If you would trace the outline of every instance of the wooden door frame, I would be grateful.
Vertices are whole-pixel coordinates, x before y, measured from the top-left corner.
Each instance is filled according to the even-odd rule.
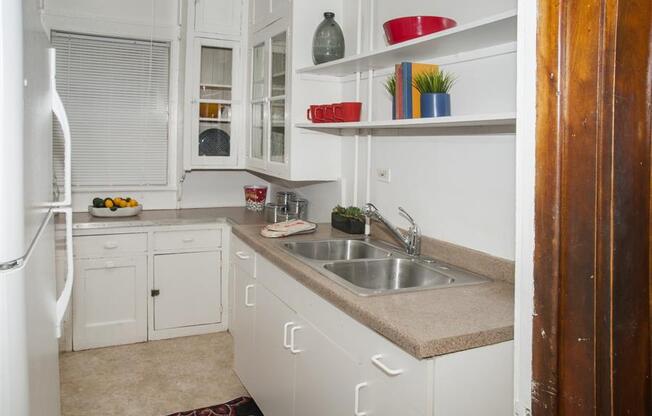
[[[650,231],[650,170],[652,94],[652,59],[650,53],[652,42],[652,3],[648,0],[539,0],[538,11],[534,285],[532,381],[532,411],[535,416],[558,415],[652,415],[650,372]]]

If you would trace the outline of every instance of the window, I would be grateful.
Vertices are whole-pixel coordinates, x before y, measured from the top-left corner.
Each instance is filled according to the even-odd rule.
[[[164,186],[168,185],[168,139],[169,81],[170,47],[168,43],[121,39],[54,32],[51,40],[57,52],[56,72],[57,76],[57,89],[67,110],[72,134],[72,186],[78,188],[135,187]],[[55,122],[53,132],[54,145],[53,153],[56,178],[63,178],[63,139],[59,124]]]

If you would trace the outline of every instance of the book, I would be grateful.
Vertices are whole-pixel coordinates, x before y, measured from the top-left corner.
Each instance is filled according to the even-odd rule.
[[[400,63],[395,66],[396,83],[395,102],[395,109],[396,119],[404,119],[403,112],[403,99],[404,95],[403,94],[402,69]]]

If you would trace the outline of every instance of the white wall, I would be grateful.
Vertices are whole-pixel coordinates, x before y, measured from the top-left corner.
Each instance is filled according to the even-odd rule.
[[[84,212],[94,196],[130,196],[138,199],[146,209],[166,209],[214,206],[224,206],[243,205],[242,186],[250,182],[265,184],[267,183],[244,171],[230,172],[226,171],[192,172],[187,175],[183,187],[177,190],[181,173],[181,116],[176,98],[182,90],[180,81],[183,74],[182,60],[183,48],[179,41],[179,0],[45,0],[45,23],[51,29],[111,36],[119,36],[149,39],[150,37],[171,42],[173,50],[178,52],[171,57],[172,90],[170,103],[171,113],[171,141],[173,151],[180,152],[176,155],[172,154],[170,162],[173,171],[168,189],[152,191],[147,191],[140,189],[113,189],[109,191],[76,192],[73,197],[73,210]]]

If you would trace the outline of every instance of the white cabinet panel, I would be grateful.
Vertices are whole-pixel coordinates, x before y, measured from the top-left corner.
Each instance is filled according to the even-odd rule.
[[[361,366],[348,354],[309,323],[300,323],[300,328],[295,332],[294,349],[299,351],[296,355],[295,404],[294,415],[326,416],[339,415],[353,415],[355,410],[355,402],[356,386],[361,383]],[[358,411],[365,412],[368,402],[366,398],[367,388],[360,385],[358,389],[360,396]]]
[[[297,316],[289,307],[259,284],[256,291],[255,346],[256,344],[255,358],[259,364],[258,371],[255,378],[250,385],[245,385],[254,396],[263,413],[267,416],[281,416],[292,415],[294,367],[294,355],[287,346],[292,328],[292,322],[297,322]]]
[[[137,253],[145,253],[147,250],[147,234],[113,234],[89,236],[79,236],[74,238],[74,254],[76,258],[103,257],[107,257]]]
[[[76,275],[73,296],[73,346],[75,350],[147,341],[147,265],[145,255],[136,257],[86,260],[76,260]]]
[[[218,249],[221,245],[221,230],[212,229],[206,230],[183,230],[159,231],[154,233],[154,250],[177,250],[200,249]]]
[[[256,252],[250,248],[246,244],[236,237],[232,235],[231,240],[231,262],[235,265],[243,270],[253,277],[256,277],[255,269],[256,259]]]
[[[365,347],[369,351],[363,364],[364,368],[365,379],[369,384],[365,392],[366,396],[365,402],[370,413],[379,416],[392,416],[398,414],[405,416],[419,416],[428,414],[427,399],[430,394],[428,382],[432,369],[432,360],[418,360],[391,343],[374,335],[366,338]]]
[[[154,298],[154,329],[159,330],[198,325],[214,324],[221,322],[221,252],[200,252],[198,253],[168,254],[154,256],[154,290],[159,292]]]
[[[259,371],[256,367],[255,360],[254,329],[257,289],[252,276],[238,267],[237,264],[231,264],[234,282],[234,287],[233,291],[234,295],[233,314],[231,317],[230,331],[234,341],[234,370],[244,385],[249,388]]]
[[[259,29],[265,26],[271,22],[271,0],[251,0],[251,23],[254,31]]]
[[[199,32],[215,34],[240,35],[241,31],[241,0],[197,0],[195,3],[195,31]]]

